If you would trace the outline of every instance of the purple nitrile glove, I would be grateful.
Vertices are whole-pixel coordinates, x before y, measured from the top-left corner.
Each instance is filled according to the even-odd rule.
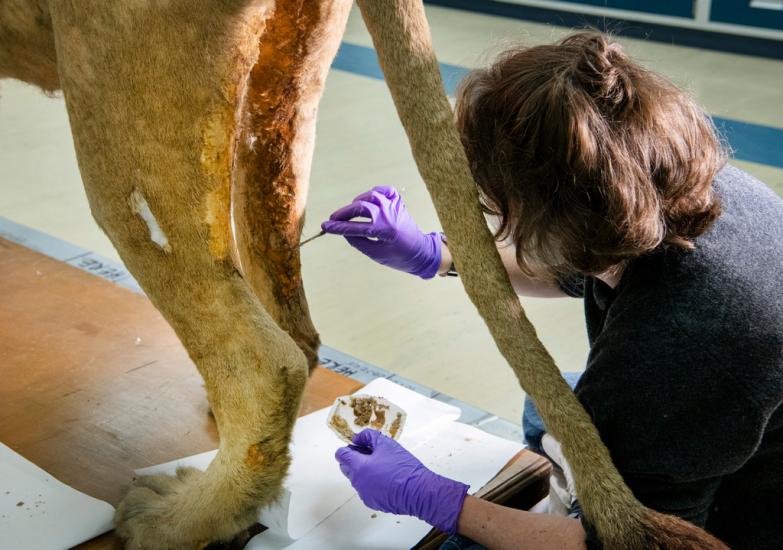
[[[376,186],[371,190],[356,197],[352,203],[337,210],[331,215],[329,220],[322,223],[321,228],[327,233],[344,236],[352,246],[380,264],[427,279],[434,277],[437,273],[441,260],[441,235],[435,232],[424,234],[408,213],[401,196],[394,187]],[[369,218],[370,222],[349,221],[357,217]]]
[[[436,474],[428,469],[397,442],[375,430],[366,429],[354,436],[352,445],[338,449],[335,456],[343,473],[349,480],[366,506],[384,512],[414,516],[449,534],[456,534],[458,520],[469,486]]]

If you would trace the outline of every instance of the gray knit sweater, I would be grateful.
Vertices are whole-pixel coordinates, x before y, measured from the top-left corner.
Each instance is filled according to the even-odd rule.
[[[783,201],[762,183],[735,167],[725,166],[713,183],[722,203],[722,213],[710,229],[696,240],[696,249],[689,253],[664,247],[630,263],[614,291],[595,277],[577,278],[562,284],[568,293],[584,297],[588,333],[591,346],[586,371],[574,391],[592,417],[619,470],[638,498],[650,508],[677,515],[705,528],[735,549],[783,549]],[[590,546],[600,545],[591,534]]]

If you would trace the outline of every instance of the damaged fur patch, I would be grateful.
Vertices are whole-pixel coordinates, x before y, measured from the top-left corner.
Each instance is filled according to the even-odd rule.
[[[145,198],[138,189],[134,189],[130,197],[130,204],[133,212],[144,220],[150,232],[150,239],[166,252],[170,254],[171,248],[168,239],[151,210]]]

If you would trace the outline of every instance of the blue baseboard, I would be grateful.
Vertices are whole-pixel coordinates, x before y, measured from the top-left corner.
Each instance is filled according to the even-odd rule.
[[[720,117],[713,117],[714,122],[730,146],[734,158],[767,165],[783,169],[783,129]],[[378,63],[375,51],[369,47],[343,42],[332,65],[333,69],[344,71],[374,79],[383,80],[383,73]],[[440,68],[447,94],[453,95],[460,80],[469,72],[469,68],[449,64],[441,63]]]
[[[477,13],[550,24],[558,26],[583,28],[590,27],[618,35],[645,39],[685,47],[692,47],[774,59],[783,59],[783,41],[695,29],[580,13],[515,4],[494,0],[424,0],[425,4],[440,6]]]

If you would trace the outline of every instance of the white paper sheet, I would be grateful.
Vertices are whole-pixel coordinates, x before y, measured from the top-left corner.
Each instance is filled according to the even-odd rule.
[[[373,511],[365,506],[357,496],[353,496],[350,500],[304,537],[289,544],[278,538],[262,533],[250,540],[245,550],[285,549],[290,550],[386,550],[410,548],[429,532],[431,527],[424,522],[408,516],[397,516]],[[440,474],[469,484],[471,493],[479,489],[487,482],[522,448],[521,444],[508,441],[486,433],[479,429],[457,422],[448,422],[439,427],[435,434],[410,450],[427,466]]]
[[[284,487],[284,494],[278,502],[267,508],[262,509],[258,521],[269,528],[265,535],[289,542],[303,536],[355,494],[347,479],[340,472],[334,457],[335,450],[345,444],[325,425],[329,409],[326,408],[299,418],[294,428],[291,446],[292,462]],[[382,396],[395,403],[409,414],[401,439],[402,445],[411,446],[417,444],[422,434],[429,433],[431,427],[439,423],[451,422],[459,418],[460,411],[457,407],[429,399],[419,394],[385,379],[376,379],[355,393]],[[205,470],[218,451],[210,451],[201,454],[146,468],[136,470],[137,475],[148,475],[160,473],[173,474],[179,466],[190,466]]]
[[[20,548],[42,550],[56,550],[69,548],[111,530],[114,508],[107,503],[84,494],[55,479],[45,471],[4,445],[0,443],[0,545],[4,548]]]
[[[429,531],[429,527],[419,520],[376,513],[364,507],[348,481],[340,472],[334,457],[335,450],[344,444],[326,425],[328,407],[298,419],[294,428],[291,447],[292,459],[282,498],[275,504],[260,511],[259,522],[270,529],[253,538],[248,548],[303,548],[357,548],[399,548],[401,539],[414,543]],[[477,489],[492,477],[523,446],[490,435],[480,430],[456,422],[460,415],[459,408],[426,397],[385,379],[376,379],[356,393],[385,397],[405,410],[408,416],[400,443],[412,451],[428,466],[442,474],[469,483]],[[217,452],[210,452],[135,471],[139,476],[160,473],[173,474],[178,466],[191,466],[205,470]],[[341,534],[345,526],[350,526],[348,533]]]

